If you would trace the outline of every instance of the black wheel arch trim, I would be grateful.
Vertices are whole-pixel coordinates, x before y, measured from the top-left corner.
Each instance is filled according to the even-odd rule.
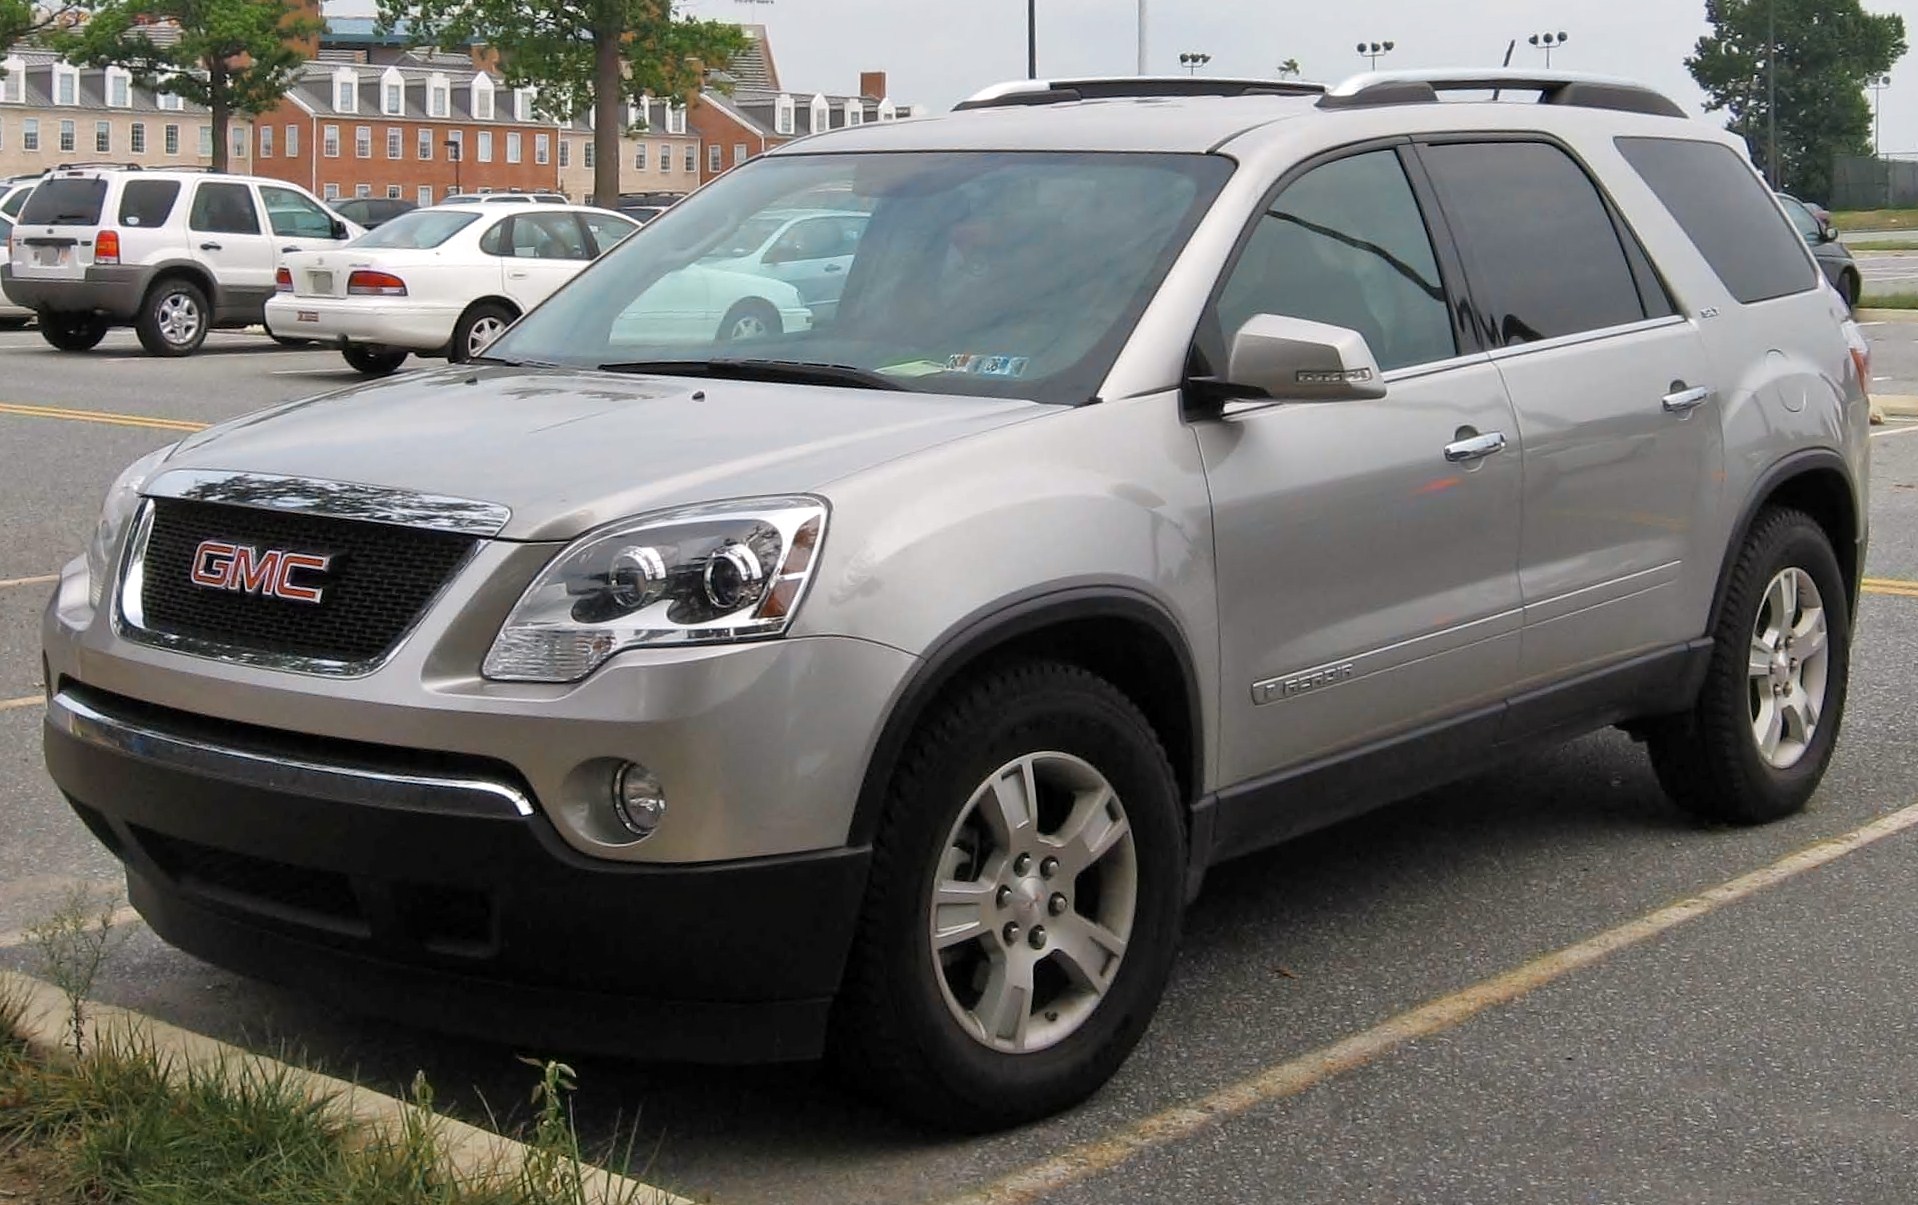
[[[1720,612],[1732,569],[1759,515],[1781,486],[1793,479],[1816,471],[1835,470],[1846,483],[1848,505],[1851,509],[1855,533],[1863,532],[1856,479],[1844,457],[1830,448],[1815,448],[1794,452],[1773,463],[1761,476],[1742,504],[1717,575],[1708,621]],[[1834,548],[1841,558],[1849,556],[1853,563],[1845,585],[1848,594],[1848,610],[1855,615],[1861,592],[1864,558],[1858,551]]]
[[[909,737],[943,689],[982,656],[1023,636],[1053,625],[1088,619],[1119,619],[1142,623],[1159,635],[1171,652],[1183,678],[1191,747],[1179,775],[1190,784],[1183,802],[1197,813],[1203,792],[1206,731],[1197,670],[1184,628],[1165,605],[1137,588],[1104,583],[1068,583],[1041,587],[982,607],[950,626],[920,659],[918,666],[893,698],[870,753],[846,844],[856,846],[868,845],[876,832],[888,786]]]

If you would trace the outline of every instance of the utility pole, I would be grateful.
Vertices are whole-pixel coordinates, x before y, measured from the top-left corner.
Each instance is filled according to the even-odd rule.
[[[1144,76],[1148,73],[1147,26],[1147,0],[1138,0],[1137,33],[1137,75]]]
[[[1768,41],[1767,64],[1768,86],[1767,117],[1768,121],[1767,178],[1772,190],[1777,191],[1780,185],[1777,138],[1777,78],[1776,63],[1778,50],[1776,34],[1776,14],[1777,0],[1768,0]]]
[[[1037,79],[1036,8],[1037,0],[1028,0],[1028,79]]]

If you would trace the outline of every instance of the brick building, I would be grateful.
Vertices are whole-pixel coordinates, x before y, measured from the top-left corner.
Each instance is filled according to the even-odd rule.
[[[122,68],[73,67],[44,52],[20,51],[0,61],[0,178],[39,172],[65,163],[88,162],[136,163],[149,168],[204,166],[212,161],[211,120],[204,108],[141,86]],[[243,125],[235,123],[235,148],[243,153],[249,138]],[[249,170],[245,153],[234,156],[234,170]]]

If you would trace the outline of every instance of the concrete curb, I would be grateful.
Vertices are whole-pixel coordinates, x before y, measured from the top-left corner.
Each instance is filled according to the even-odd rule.
[[[396,1135],[411,1106],[402,1101],[349,1082],[289,1065],[124,1009],[95,1003],[88,1006],[91,1042],[136,1033],[162,1057],[172,1060],[174,1071],[249,1063],[283,1074],[316,1101],[331,1101],[341,1116],[376,1133]],[[434,1116],[432,1128],[455,1180],[480,1185],[520,1168],[528,1149],[524,1144],[444,1116]],[[22,1001],[21,1035],[36,1049],[50,1053],[63,1048],[68,1038],[66,998],[55,986],[16,972],[0,972],[0,994]],[[583,1174],[584,1202],[596,1205],[694,1205],[690,1200],[649,1185],[593,1167]]]
[[[1881,322],[1918,323],[1918,310],[1904,309],[1880,309],[1864,306],[1854,311],[1854,319],[1859,322]]]
[[[1918,396],[1902,395],[1881,395],[1873,394],[1871,400],[1874,411],[1884,416],[1907,418],[1918,417]]]

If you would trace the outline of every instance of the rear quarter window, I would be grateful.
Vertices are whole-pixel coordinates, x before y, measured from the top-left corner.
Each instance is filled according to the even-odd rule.
[[[126,183],[120,200],[118,220],[122,226],[148,228],[162,226],[168,219],[180,191],[180,182],[169,180],[133,180]]]
[[[1780,210],[1778,204],[1743,158],[1723,144],[1678,139],[1620,138],[1615,142],[1622,155],[1662,202],[1734,298],[1744,305],[1806,291],[1816,286],[1818,277],[1805,252],[1803,241]]]
[[[108,187],[105,179],[65,177],[45,180],[35,188],[18,218],[24,225],[73,225],[94,226],[99,224]]]

